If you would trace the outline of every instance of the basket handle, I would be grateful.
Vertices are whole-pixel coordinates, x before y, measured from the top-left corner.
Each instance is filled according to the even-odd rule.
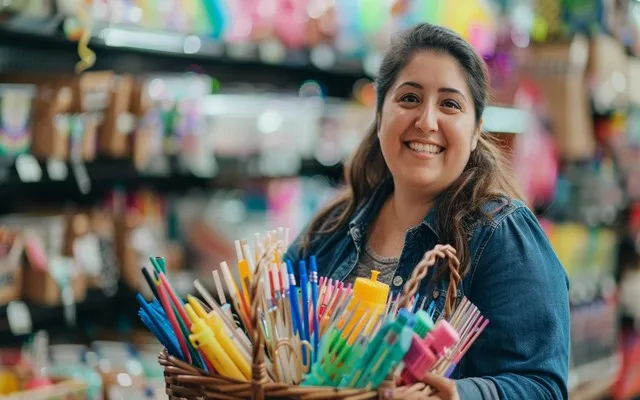
[[[265,338],[260,325],[260,316],[259,311],[262,305],[262,296],[264,288],[261,278],[265,269],[273,259],[274,252],[281,252],[285,244],[281,241],[277,241],[262,254],[256,265],[254,276],[250,289],[250,326],[252,337],[252,376],[251,387],[252,399],[256,400],[260,400],[264,399],[264,385],[267,376],[264,356],[265,346]]]
[[[426,276],[429,269],[437,262],[438,258],[448,259],[448,265],[451,277],[447,294],[447,300],[446,315],[450,314],[453,308],[453,303],[457,294],[457,285],[460,280],[459,268],[460,263],[456,255],[456,251],[451,245],[442,245],[438,244],[431,250],[426,252],[420,261],[413,270],[410,279],[406,282],[404,286],[396,307],[397,309],[404,308],[408,308],[418,289],[422,281]]]

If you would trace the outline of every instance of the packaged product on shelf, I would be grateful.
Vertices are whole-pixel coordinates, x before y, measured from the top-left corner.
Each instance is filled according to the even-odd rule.
[[[34,107],[34,117],[32,153],[38,157],[64,159],[71,158],[75,160],[91,160],[95,157],[98,126],[102,123],[104,110],[109,100],[108,96],[113,73],[108,71],[87,72],[77,76],[37,74],[15,74],[3,76],[2,81],[34,84],[38,86]]]
[[[72,257],[63,255],[64,220],[60,217],[53,217],[44,219],[40,218],[36,221],[29,222],[25,220],[21,221],[25,246],[25,253],[27,262],[25,266],[23,284],[24,298],[36,304],[46,306],[53,306],[61,304],[65,307],[65,315],[69,322],[75,320],[74,311],[76,303],[84,301],[87,289],[85,275],[78,267]]]
[[[35,156],[45,158],[67,159],[69,154],[70,119],[72,119],[72,92],[70,87],[66,85],[61,85],[54,83],[45,83],[38,86],[38,94],[35,103],[35,118],[33,140],[31,151]]]
[[[23,245],[23,241],[18,231],[0,228],[0,305],[5,305],[12,301],[20,298],[22,294],[22,278],[23,270],[22,265]]]
[[[113,83],[108,94],[110,99],[105,113],[103,125],[101,125],[99,137],[99,145],[101,153],[113,157],[121,158],[126,156],[129,152],[128,146],[129,137],[133,132],[135,128],[135,121],[133,116],[130,112],[132,94],[133,78],[130,76],[122,75],[113,78]]]
[[[128,153],[137,169],[142,170],[147,167],[151,157],[151,140],[154,134],[154,130],[158,130],[159,121],[157,121],[150,99],[149,94],[143,81],[139,79],[133,79],[131,89],[131,97],[129,111],[133,116],[135,120],[135,126],[133,131],[129,136],[128,149]]]
[[[0,84],[0,156],[7,155],[11,156],[21,154],[28,152],[32,140],[33,120],[33,100],[35,96],[35,86],[24,84]]]
[[[115,244],[116,252],[120,265],[120,274],[124,282],[132,288],[138,288],[141,280],[140,275],[140,266],[148,261],[149,255],[161,251],[171,256],[166,259],[166,269],[175,271],[182,268],[183,259],[181,247],[173,243],[168,243],[165,216],[160,200],[155,194],[139,192],[129,195],[127,211],[115,213]]]
[[[629,100],[629,93],[631,88],[627,83],[627,76],[629,68],[627,64],[627,57],[624,45],[615,38],[606,34],[600,34],[592,38],[590,42],[588,70],[588,79],[590,86],[594,106],[597,112],[604,113],[626,107]]]
[[[117,279],[119,275],[117,265],[114,265],[114,260],[110,260],[106,254],[103,241],[108,239],[99,235],[95,229],[97,224],[108,235],[113,235],[113,229],[109,229],[108,223],[84,213],[77,213],[68,216],[65,236],[64,255],[72,257],[79,269],[85,274],[88,287],[102,289],[108,294],[114,294],[117,290]]]
[[[118,282],[120,278],[120,266],[117,257],[115,243],[115,230],[114,221],[108,213],[101,209],[95,209],[90,213],[91,229],[92,234],[96,236],[98,241],[99,253],[100,260],[102,267],[100,277],[100,286],[107,295],[115,294],[118,289]]]
[[[555,139],[561,156],[568,160],[580,160],[593,158],[596,148],[596,144],[593,134],[593,122],[589,105],[588,88],[585,82],[585,76],[589,52],[589,42],[584,36],[576,35],[570,43],[548,43],[532,46],[530,51],[519,60],[523,63],[524,72],[539,87],[547,102],[552,126],[551,131]]]
[[[96,143],[100,140],[99,130],[106,121],[105,114],[106,110],[114,99],[112,98],[114,75],[109,71],[96,71],[84,73],[72,80],[72,85],[74,96],[75,123],[78,127],[78,132],[71,131],[70,154],[73,160],[92,160],[96,154]]]
[[[148,247],[155,247],[157,244],[148,230],[144,228],[141,217],[133,213],[128,213],[115,218],[115,247],[120,266],[120,274],[124,283],[133,288],[137,288],[140,283],[138,262],[142,255],[137,253],[139,248],[142,251]],[[136,240],[132,241],[135,235]]]

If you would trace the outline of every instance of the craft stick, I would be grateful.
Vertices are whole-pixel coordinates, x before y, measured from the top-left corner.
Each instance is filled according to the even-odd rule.
[[[264,250],[261,245],[261,237],[259,233],[255,233],[254,236],[254,250],[255,256],[254,260],[256,264],[257,264],[260,258],[263,254]]]
[[[242,252],[243,253],[245,258],[248,262],[250,267],[250,271],[255,271],[256,267],[256,261],[246,240],[241,240]]]
[[[226,303],[226,299],[219,274],[219,270],[215,270],[212,272],[217,293],[221,305],[227,304]]]
[[[234,243],[236,254],[237,260],[238,262],[244,259],[244,257],[240,241],[239,240],[235,240]]]
[[[217,311],[221,316],[226,325],[231,329],[235,329],[235,323],[233,320],[229,320],[227,314],[223,312],[220,306],[216,302],[211,295],[201,283],[196,279],[193,284],[196,289],[200,294],[211,309]]]

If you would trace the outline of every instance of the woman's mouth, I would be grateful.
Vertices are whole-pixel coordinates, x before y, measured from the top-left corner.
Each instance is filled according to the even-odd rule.
[[[436,155],[444,152],[445,148],[434,144],[428,144],[412,141],[410,142],[404,142],[405,146],[417,153],[428,155]]]

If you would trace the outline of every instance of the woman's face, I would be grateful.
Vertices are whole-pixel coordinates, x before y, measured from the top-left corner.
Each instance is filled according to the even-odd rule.
[[[480,128],[475,124],[475,113],[473,100],[465,78],[465,74],[455,59],[448,55],[429,51],[418,52],[397,77],[386,96],[380,118],[378,134],[384,158],[393,176],[395,185],[404,185],[416,191],[424,191],[435,194],[444,190],[462,173],[469,159],[471,151],[476,148]]]

